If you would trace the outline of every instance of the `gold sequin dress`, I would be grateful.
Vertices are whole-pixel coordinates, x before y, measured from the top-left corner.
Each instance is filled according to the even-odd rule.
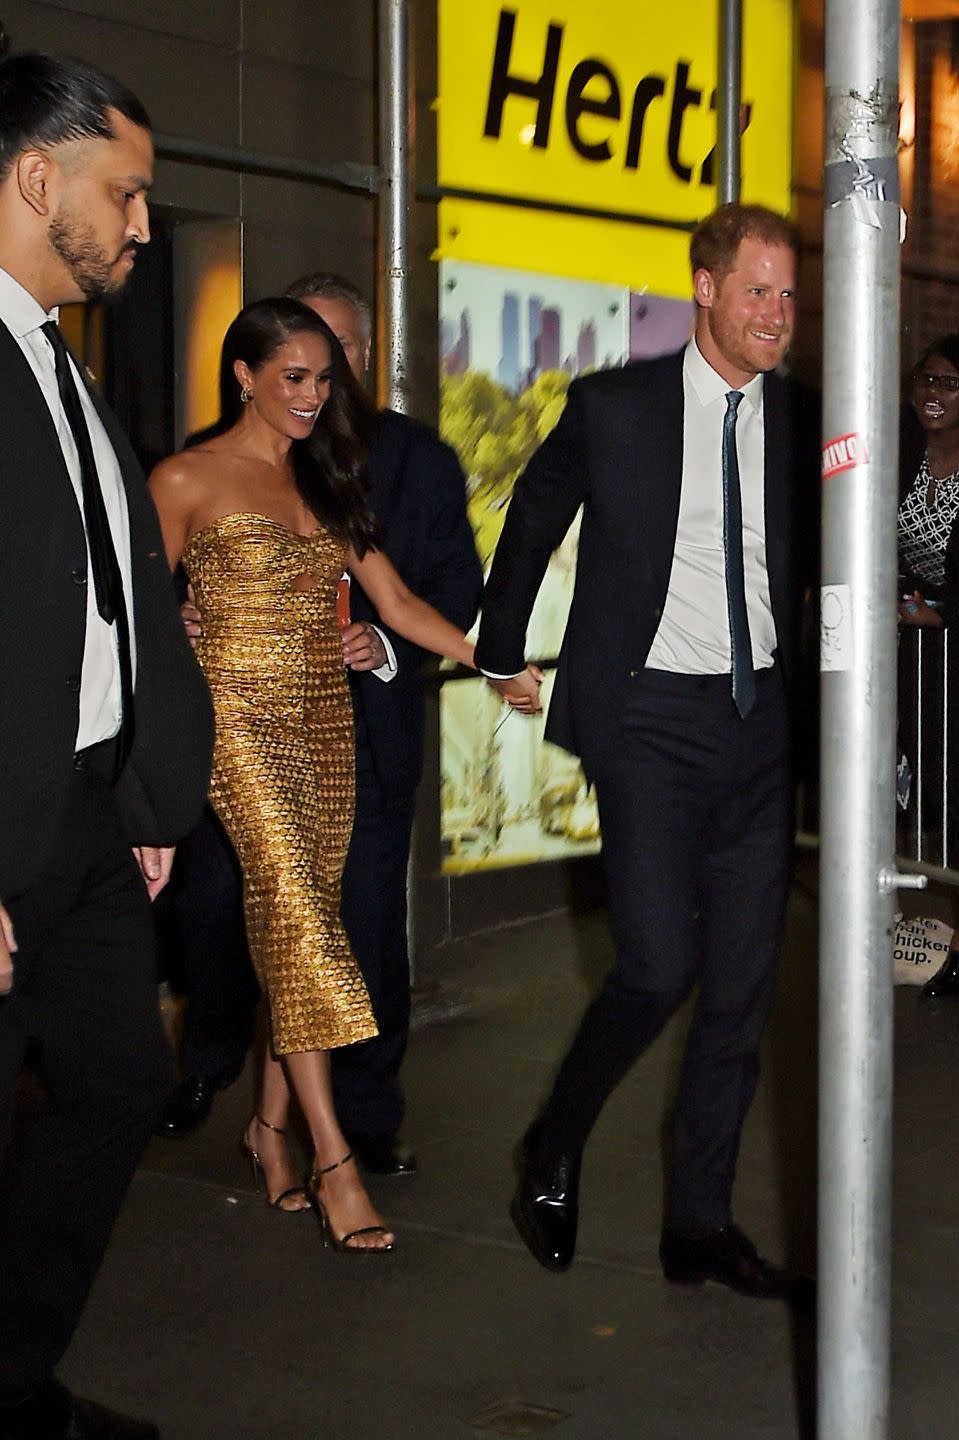
[[[353,817],[354,785],[353,719],[335,610],[336,589],[345,561],[344,546],[324,529],[303,537],[265,516],[240,511],[220,518],[191,537],[182,556],[204,621],[196,652],[214,698],[216,733],[210,799],[233,843],[243,871],[245,913],[250,954],[269,1003],[276,1054],[337,1047],[377,1034],[368,994],[340,921],[340,883]]]

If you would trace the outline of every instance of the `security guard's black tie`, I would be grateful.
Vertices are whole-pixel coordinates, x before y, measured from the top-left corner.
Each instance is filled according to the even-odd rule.
[[[108,625],[115,623],[121,685],[122,717],[119,745],[120,763],[126,757],[132,738],[132,675],[129,627],[121,573],[112,537],[89,433],[78,390],[70,367],[67,348],[58,326],[51,320],[41,326],[54,352],[56,376],[61,402],[73,435],[80,464],[84,520],[98,613]]]
[[[744,573],[742,503],[736,439],[736,422],[738,407],[743,398],[742,391],[727,392],[727,411],[724,418],[722,446],[723,513],[725,572],[731,652],[731,680],[733,701],[744,719],[755,705],[756,689],[746,601]]]

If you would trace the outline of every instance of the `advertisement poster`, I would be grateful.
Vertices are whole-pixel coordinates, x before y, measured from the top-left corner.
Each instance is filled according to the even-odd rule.
[[[561,415],[570,381],[578,375],[679,348],[692,332],[691,302],[631,292],[626,288],[469,263],[444,262],[440,270],[441,434],[456,449],[467,477],[469,512],[484,570],[488,571],[517,476]],[[597,814],[577,760],[543,741],[543,721],[512,714],[482,680],[448,681],[441,692],[441,772],[443,868],[448,873],[591,853],[600,848]],[[579,518],[552,556],[531,617],[526,654],[548,669],[543,699],[547,703],[573,590]]]
[[[557,747],[543,742],[543,716],[527,717],[508,709],[483,679],[448,680],[440,692],[442,751],[440,806],[444,873],[454,874],[598,852],[599,828],[594,796],[588,789],[577,759]],[[555,670],[548,671],[543,688],[544,704],[548,706]]]

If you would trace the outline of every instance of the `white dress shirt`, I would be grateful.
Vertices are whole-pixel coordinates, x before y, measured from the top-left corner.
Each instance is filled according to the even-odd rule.
[[[50,411],[82,519],[83,515],[81,468],[74,438],[60,400],[53,348],[40,328],[47,320],[58,320],[58,308],[46,313],[36,299],[7,272],[0,267],[0,319],[18,343],[31,368]],[[92,570],[87,554],[86,623],[79,698],[79,722],[75,747],[79,750],[117,735],[121,721],[121,688],[115,624],[106,624],[97,611]],[[116,454],[88,394],[86,385],[70,361],[85,417],[110,528],[122,578],[129,619],[132,670],[135,675],[136,658],[132,606],[133,593],[128,512],[122,478]]]
[[[667,596],[661,620],[646,661],[647,668],[690,674],[728,674],[731,664],[723,536],[722,439],[727,394],[734,388],[707,363],[693,338],[686,348],[683,367],[684,407],[682,487],[676,540]],[[742,501],[745,591],[754,669],[771,667],[777,639],[770,598],[765,546],[763,382],[761,374],[740,388],[744,398],[737,411],[736,440]]]

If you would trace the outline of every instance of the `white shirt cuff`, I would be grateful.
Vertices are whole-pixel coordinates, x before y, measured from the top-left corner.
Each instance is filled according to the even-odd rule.
[[[494,680],[507,680],[516,678],[526,672],[523,670],[509,674],[499,674],[485,670],[479,672],[489,679]]]
[[[395,678],[398,667],[394,650],[386,634],[378,626],[373,626],[383,643],[387,658],[385,664],[371,671],[384,683],[389,682]]]

